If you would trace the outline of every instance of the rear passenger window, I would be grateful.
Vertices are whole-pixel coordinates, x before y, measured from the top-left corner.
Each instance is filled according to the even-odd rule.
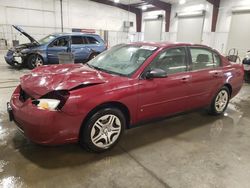
[[[190,50],[192,61],[192,70],[197,70],[213,68],[214,67],[213,56],[212,52],[206,49],[200,48],[190,48]]]
[[[215,67],[219,67],[221,65],[221,61],[220,56],[216,53],[213,54],[214,61],[214,65]]]
[[[72,44],[83,44],[83,38],[80,36],[72,36]]]
[[[86,37],[88,41],[89,44],[99,44],[100,42],[96,39],[93,37]]]
[[[157,56],[151,64],[150,63],[149,69],[153,69],[156,68],[161,69],[167,72],[167,74],[172,74],[181,72],[185,72],[187,70],[186,59],[186,53],[185,48],[181,47],[182,48],[177,48],[169,49],[163,52]]]

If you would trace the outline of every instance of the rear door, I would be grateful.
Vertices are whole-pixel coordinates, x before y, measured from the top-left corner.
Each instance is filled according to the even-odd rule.
[[[213,97],[219,89],[223,84],[223,70],[221,66],[221,62],[219,54],[208,48],[202,47],[189,47],[191,66],[190,76],[192,77],[191,81],[191,85],[192,89],[190,89],[188,94],[189,98],[188,103],[188,107],[191,109],[205,106],[210,104]]]
[[[168,76],[164,78],[160,78],[148,79],[142,78],[139,82],[138,117],[138,121],[142,121],[162,117],[179,112],[185,111],[187,109],[187,105],[186,100],[189,87],[190,76],[187,70],[187,64],[186,47],[179,47],[165,50],[158,55],[154,60],[146,69],[144,72],[157,68],[158,69],[162,69],[166,71]]]
[[[104,43],[100,37],[89,36],[85,36],[87,43],[87,47],[91,49],[93,52],[97,52],[100,53],[106,49],[106,47]]]
[[[80,36],[71,36],[71,52],[73,53],[75,60],[76,63],[81,63],[86,62],[89,57],[89,56],[91,52],[91,51],[87,46],[87,42],[84,37],[79,35]]]

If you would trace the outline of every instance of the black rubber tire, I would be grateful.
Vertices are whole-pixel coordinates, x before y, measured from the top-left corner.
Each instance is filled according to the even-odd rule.
[[[227,107],[230,100],[230,92],[228,88],[229,87],[223,86],[216,94],[212,101],[208,110],[209,114],[214,115],[220,115],[224,113]],[[222,111],[220,111],[216,110],[215,104],[216,102],[216,98],[218,95],[222,90],[226,91],[228,95],[228,100],[226,104],[226,105]]]
[[[37,65],[36,67],[33,61],[35,60],[33,59],[39,57],[41,59],[42,65],[44,64],[43,59],[40,55],[36,54],[32,54],[28,56],[27,61],[27,66],[29,69],[33,69],[37,67]]]
[[[85,150],[98,153],[103,152],[109,150],[115,146],[119,141],[124,131],[126,122],[124,115],[119,109],[115,108],[103,108],[95,113],[87,120],[86,124],[83,124],[81,129],[80,136],[80,144]],[[95,122],[101,117],[108,114],[112,114],[118,117],[121,123],[121,129],[120,134],[115,142],[112,144],[107,148],[102,148],[95,146],[91,139],[91,130]]]
[[[99,54],[97,53],[93,53],[89,56],[89,60],[93,59],[94,58]]]
[[[23,68],[23,64],[18,64],[16,63],[12,66],[15,68],[19,70],[22,68]]]

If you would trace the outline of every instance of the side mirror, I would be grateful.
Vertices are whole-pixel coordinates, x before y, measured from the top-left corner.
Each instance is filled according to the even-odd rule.
[[[147,79],[158,78],[163,78],[167,77],[167,75],[166,71],[165,71],[161,69],[154,69],[147,71],[145,75],[146,80]]]

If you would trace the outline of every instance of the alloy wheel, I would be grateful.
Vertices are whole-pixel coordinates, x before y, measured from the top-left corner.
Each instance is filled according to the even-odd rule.
[[[94,124],[91,130],[91,140],[94,145],[98,147],[103,149],[107,148],[113,144],[118,138],[121,132],[121,128],[122,128],[120,119],[115,115],[111,114],[106,114],[108,115],[104,115],[98,119],[97,120]]]
[[[216,97],[215,102],[215,108],[217,112],[221,112],[224,111],[225,107],[226,108],[229,98],[228,92],[225,90],[221,90]]]
[[[34,68],[37,67],[42,66],[43,65],[43,61],[42,58],[37,55],[33,57],[35,58],[32,59],[32,64]]]

